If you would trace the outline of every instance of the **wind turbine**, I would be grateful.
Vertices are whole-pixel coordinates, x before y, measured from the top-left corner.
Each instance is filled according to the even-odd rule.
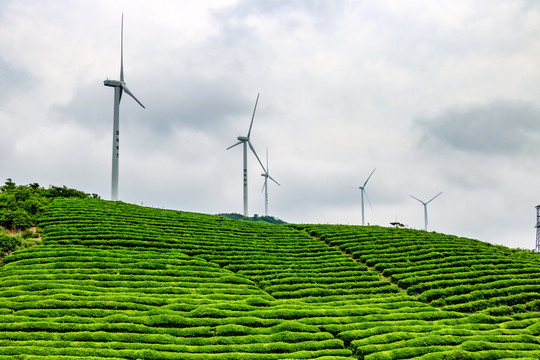
[[[248,197],[247,174],[247,145],[248,145],[257,159],[266,174],[266,171],[253,146],[250,141],[250,136],[252,128],[254,118],[257,106],[260,93],[258,93],[256,100],[255,106],[253,112],[251,121],[247,136],[237,136],[238,142],[227,148],[228,150],[238,145],[243,144],[243,196],[244,216],[248,216]]]
[[[265,177],[264,182],[263,189],[265,192],[265,216],[268,216],[268,179],[270,179],[275,182],[279,187],[280,185],[276,180],[271,177],[269,173],[268,156],[268,148],[266,148],[266,169],[265,173],[261,174],[261,176]]]
[[[362,225],[364,225],[364,193],[369,203],[369,198],[367,198],[367,194],[365,190],[366,185],[376,169],[376,167],[371,173],[367,179],[364,183],[362,187],[361,185],[359,188],[361,191],[361,195],[362,213]]]
[[[424,208],[425,226],[425,231],[427,231],[428,221],[427,204],[428,204],[437,197],[443,193],[441,192],[440,192],[428,201],[426,202],[423,201],[417,198],[412,195],[409,195],[413,198],[423,204]]]
[[[143,104],[139,101],[127,87],[124,81],[123,56],[123,15],[122,13],[121,30],[121,53],[120,80],[110,80],[108,79],[104,81],[104,86],[114,87],[114,104],[113,127],[112,159],[112,175],[111,196],[111,200],[115,201],[118,200],[118,176],[119,154],[119,107],[123,92],[125,92],[135,100],[140,105],[145,108]]]

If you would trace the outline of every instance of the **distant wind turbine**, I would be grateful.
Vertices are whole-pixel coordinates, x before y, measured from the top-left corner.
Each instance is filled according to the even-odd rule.
[[[243,144],[243,196],[244,216],[248,216],[248,196],[247,173],[247,145],[248,145],[257,159],[266,174],[266,171],[253,146],[250,141],[250,136],[252,128],[254,118],[257,106],[260,93],[258,93],[255,105],[253,112],[251,121],[247,136],[238,136],[237,138],[239,141],[226,149],[228,150],[238,145]]]
[[[443,193],[441,192],[440,192],[428,201],[426,202],[423,201],[417,198],[412,195],[409,195],[413,198],[423,204],[424,208],[425,226],[425,231],[427,231],[428,224],[428,220],[427,205],[437,197]]]
[[[268,154],[268,148],[266,148],[266,169],[265,173],[261,174],[265,179],[264,180],[263,190],[265,191],[265,216],[268,216],[268,179],[274,181],[279,187],[280,185],[276,180],[271,177],[269,173]]]
[[[112,175],[111,196],[111,200],[115,201],[118,200],[118,176],[119,154],[119,107],[123,92],[125,92],[135,100],[140,105],[144,108],[144,106],[133,94],[127,87],[124,81],[123,56],[123,15],[122,13],[121,30],[121,57],[120,76],[120,80],[110,80],[108,79],[104,81],[104,86],[114,87],[114,104],[113,127],[112,161]]]
[[[362,225],[364,225],[365,224],[364,219],[364,194],[365,194],[369,204],[369,199],[365,190],[366,185],[376,169],[376,167],[371,173],[367,179],[362,186],[358,187],[361,191],[361,196],[362,214]]]

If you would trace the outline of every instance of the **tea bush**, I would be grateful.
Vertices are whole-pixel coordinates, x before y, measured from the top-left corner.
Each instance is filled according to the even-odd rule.
[[[43,245],[17,251],[0,264],[0,358],[72,359],[78,357],[93,359],[330,359],[377,358],[432,358],[438,356],[468,356],[488,359],[494,356],[537,356],[539,331],[538,294],[538,260],[530,254],[515,253],[472,240],[406,229],[325,225],[274,225],[231,220],[223,217],[149,208],[97,199],[55,199],[42,216]]]

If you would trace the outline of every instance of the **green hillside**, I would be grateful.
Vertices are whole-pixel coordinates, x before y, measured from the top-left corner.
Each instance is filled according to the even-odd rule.
[[[54,200],[39,221],[44,234],[42,245],[17,251],[0,262],[0,359],[321,359],[481,359],[540,358],[540,258],[535,254],[457,237],[405,229],[328,225],[276,225],[233,220],[223,217],[149,208],[88,198],[59,198]]]

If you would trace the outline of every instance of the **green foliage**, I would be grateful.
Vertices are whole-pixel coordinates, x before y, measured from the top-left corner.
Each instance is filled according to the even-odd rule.
[[[43,195],[48,198],[91,198],[99,198],[98,194],[87,194],[81,191],[73,189],[68,188],[65,186],[59,187],[51,185],[48,189],[42,189]]]
[[[253,217],[249,217],[236,213],[222,213],[218,215],[220,216],[235,220],[239,220],[265,223],[281,225],[286,224],[288,224],[284,221],[271,216],[260,216],[256,213]]]
[[[32,219],[31,215],[23,209],[21,208],[12,209],[8,208],[4,208],[0,216],[0,226],[10,229],[24,229],[30,227],[34,225],[37,219]]]
[[[0,233],[0,254],[0,258],[2,257],[1,255],[4,254],[9,253],[13,251],[20,245],[22,241],[20,237],[16,236],[7,235],[7,234]]]
[[[317,359],[321,360],[384,359],[496,359],[522,357],[538,358],[540,354],[540,327],[538,261],[534,255],[486,245],[473,240],[407,229],[319,225],[272,226],[258,222],[233,221],[217,216],[148,208],[75,196],[70,198],[57,197],[48,206],[38,223],[43,233],[44,245],[17,251],[0,264],[0,359],[230,359]],[[35,241],[31,231],[24,233],[25,241]],[[56,195],[70,192],[56,189]],[[16,184],[5,184],[12,191]]]
[[[23,230],[36,225],[39,219],[50,203],[52,199],[60,197],[64,198],[71,197],[80,198],[99,197],[95,194],[90,195],[78,190],[70,189],[64,186],[62,187],[51,186],[47,189],[41,188],[36,182],[25,186],[21,185],[16,185],[12,180],[8,178],[3,186],[0,186],[0,226],[8,229]]]

